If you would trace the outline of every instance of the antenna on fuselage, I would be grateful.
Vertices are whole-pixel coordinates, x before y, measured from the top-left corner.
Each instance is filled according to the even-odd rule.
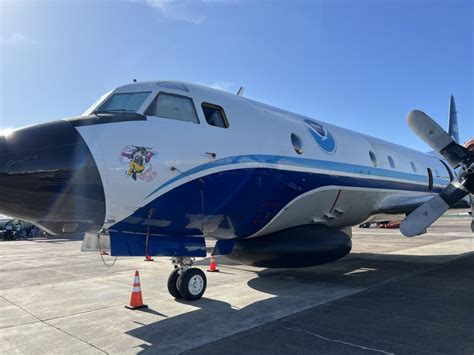
[[[239,96],[243,97],[244,93],[245,90],[243,86],[241,86],[238,91],[237,94]]]

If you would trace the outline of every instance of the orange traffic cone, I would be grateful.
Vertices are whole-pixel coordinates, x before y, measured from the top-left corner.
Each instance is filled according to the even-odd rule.
[[[134,310],[138,309],[145,308],[148,306],[144,304],[143,303],[139,275],[138,269],[135,273],[133,287],[130,302],[130,306],[126,306],[124,307],[130,309]]]
[[[217,265],[215,259],[215,257],[213,256],[211,256],[210,261],[210,265],[208,270],[206,271],[211,272],[219,272],[218,268],[217,270]]]

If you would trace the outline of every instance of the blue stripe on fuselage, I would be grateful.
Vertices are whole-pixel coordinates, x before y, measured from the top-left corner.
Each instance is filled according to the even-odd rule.
[[[169,180],[150,193],[146,198],[150,197],[157,192],[178,181],[200,172],[222,166],[250,163],[257,163],[292,166],[297,167],[322,169],[337,173],[350,173],[365,176],[406,180],[426,185],[428,182],[428,177],[424,175],[420,175],[385,169],[332,161],[293,157],[278,156],[272,155],[242,155],[219,159],[193,168]],[[450,180],[438,178],[434,178],[435,185],[440,185],[444,186],[448,184]]]

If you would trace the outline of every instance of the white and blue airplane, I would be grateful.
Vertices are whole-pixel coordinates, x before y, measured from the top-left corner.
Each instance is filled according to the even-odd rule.
[[[467,195],[474,192],[474,155],[458,144],[457,121],[453,98],[448,134],[423,112],[414,110],[407,116],[410,127],[440,155],[426,154],[314,119],[282,110],[242,97],[242,90],[236,95],[193,84],[170,81],[151,81],[122,86],[104,95],[81,116],[18,129],[0,137],[0,212],[32,222],[53,234],[86,233],[85,248],[105,242],[114,256],[171,256],[174,267],[167,284],[171,296],[192,300],[200,298],[206,289],[206,277],[200,269],[191,267],[195,257],[206,257],[205,236],[217,239],[213,252],[250,265],[281,268],[320,265],[343,257],[351,251],[351,227],[387,214],[408,215],[400,229],[406,237],[420,234],[451,206],[468,206]]]

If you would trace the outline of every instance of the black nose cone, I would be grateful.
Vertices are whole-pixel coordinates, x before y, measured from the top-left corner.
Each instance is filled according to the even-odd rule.
[[[0,136],[0,213],[27,220],[37,224],[55,234],[98,231],[103,224],[105,215],[105,200],[103,187],[99,172],[90,150],[78,132],[69,122],[61,121],[17,130],[6,136]]]

